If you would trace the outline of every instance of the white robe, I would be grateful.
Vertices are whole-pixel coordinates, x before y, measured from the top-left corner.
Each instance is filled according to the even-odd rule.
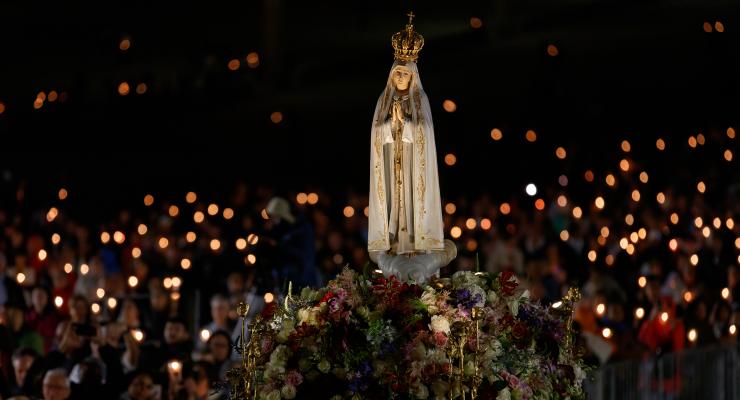
[[[368,237],[368,251],[393,251],[397,254],[430,252],[444,250],[442,213],[433,126],[429,104],[422,87],[415,62],[396,61],[391,69],[386,87],[377,103],[371,131],[370,182]],[[407,99],[403,100],[406,117],[402,129],[394,135],[390,111],[394,98],[399,98],[391,78],[394,69],[400,65],[406,66],[412,73]],[[395,166],[395,150],[399,143],[403,147],[400,167],[402,180],[398,181]]]

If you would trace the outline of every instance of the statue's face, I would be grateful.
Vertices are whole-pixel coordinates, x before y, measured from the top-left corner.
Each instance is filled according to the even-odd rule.
[[[412,72],[406,67],[401,66],[394,69],[392,75],[392,80],[397,90],[403,91],[408,89],[412,76]]]

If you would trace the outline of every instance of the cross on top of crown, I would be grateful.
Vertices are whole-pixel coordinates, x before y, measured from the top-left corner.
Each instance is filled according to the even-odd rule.
[[[415,16],[415,15],[411,10],[407,15],[409,18],[409,25],[412,25],[413,19]]]

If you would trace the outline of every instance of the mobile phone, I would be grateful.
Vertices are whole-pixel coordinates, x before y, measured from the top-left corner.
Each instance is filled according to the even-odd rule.
[[[89,324],[73,324],[74,331],[77,335],[85,337],[93,337],[97,335],[97,328]]]

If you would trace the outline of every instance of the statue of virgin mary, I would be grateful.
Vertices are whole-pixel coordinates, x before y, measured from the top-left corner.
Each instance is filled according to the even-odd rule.
[[[438,268],[448,263],[449,249],[443,238],[443,224],[433,123],[429,103],[422,86],[416,62],[424,41],[423,37],[413,29],[412,20],[414,14],[409,14],[410,19],[404,30],[393,35],[392,40],[395,57],[385,88],[376,105],[371,131],[368,250],[372,259],[378,263],[384,273],[406,277],[408,271],[388,267],[391,261],[406,263],[417,256],[435,254],[442,257],[426,257],[415,261],[434,258],[440,260],[426,266],[435,273]],[[431,275],[415,273],[415,280],[425,280]],[[394,259],[403,255],[405,259]]]

